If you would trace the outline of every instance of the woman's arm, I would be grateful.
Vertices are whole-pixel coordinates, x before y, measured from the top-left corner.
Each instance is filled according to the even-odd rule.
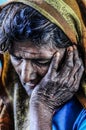
[[[30,130],[51,130],[52,115],[52,111],[51,113],[46,106],[42,103],[41,102],[37,103],[36,101],[35,104],[33,100],[33,105],[31,102],[30,109]]]

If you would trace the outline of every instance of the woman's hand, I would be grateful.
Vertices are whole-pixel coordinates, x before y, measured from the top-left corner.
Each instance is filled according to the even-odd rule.
[[[31,98],[32,101],[33,99],[33,102],[36,102],[36,99],[38,104],[38,101],[43,103],[44,104],[52,111],[53,111],[61,105],[63,104],[71,98],[75,93],[78,90],[81,78],[84,70],[82,61],[78,54],[77,48],[74,46],[72,47],[67,48],[66,59],[60,70],[58,72],[59,63],[60,59],[60,55],[57,51],[55,54],[51,62],[49,69],[47,73],[41,81],[37,86],[33,92]]]
[[[64,64],[61,65],[60,70],[58,70],[59,66],[60,66],[59,61],[60,63],[60,55],[57,51],[54,56],[52,60],[48,71],[44,77],[41,81],[35,88],[32,93],[30,100],[30,130],[51,130],[52,126],[51,128],[52,122],[51,124],[53,112],[59,107],[71,98],[75,93],[78,90],[81,78],[84,70],[82,61],[78,54],[77,48],[74,45],[73,47],[69,47],[67,50],[66,56],[66,60],[65,60]]]

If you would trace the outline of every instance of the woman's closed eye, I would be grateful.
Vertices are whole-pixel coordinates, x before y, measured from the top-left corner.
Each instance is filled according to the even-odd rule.
[[[33,60],[34,63],[40,66],[41,65],[42,66],[46,66],[50,64],[50,60],[49,59],[47,60]]]
[[[12,55],[12,58],[17,61],[19,61],[23,58],[22,57],[18,57],[14,55]]]

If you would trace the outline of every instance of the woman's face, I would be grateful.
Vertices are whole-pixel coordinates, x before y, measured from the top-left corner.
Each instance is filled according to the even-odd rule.
[[[12,47],[12,53],[10,54],[11,60],[12,63],[16,71],[19,76],[21,82],[23,86],[28,94],[29,95],[31,95],[32,90],[33,90],[40,81],[45,75],[47,72],[52,59],[55,52],[58,51],[60,53],[60,57],[62,58],[65,52],[65,49],[61,49],[60,47],[60,49],[55,47],[49,46],[49,44],[44,45],[40,46],[35,45],[30,42],[18,43],[20,42],[15,42]]]

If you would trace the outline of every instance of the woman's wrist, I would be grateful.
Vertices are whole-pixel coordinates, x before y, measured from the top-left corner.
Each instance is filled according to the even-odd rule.
[[[35,100],[30,100],[30,130],[34,130],[32,129],[37,130],[41,130],[42,129],[43,130],[48,129],[46,130],[51,130],[52,120],[53,111],[52,113],[47,106],[42,102],[38,100],[33,101]]]

